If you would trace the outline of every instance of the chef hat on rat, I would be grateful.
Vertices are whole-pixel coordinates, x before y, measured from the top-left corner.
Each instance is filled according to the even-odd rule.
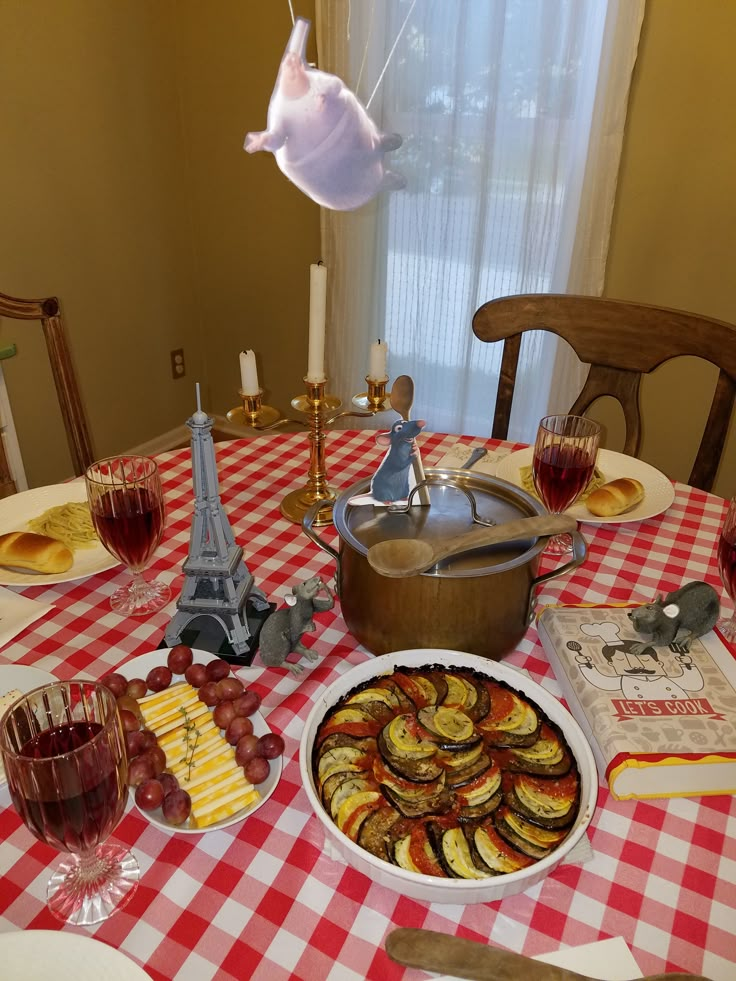
[[[381,133],[353,92],[336,76],[310,67],[306,61],[306,46],[311,22],[299,17],[295,22],[283,56],[268,110],[266,131],[247,133],[244,148],[249,153],[265,150],[273,153],[280,169],[291,181],[320,206],[337,211],[355,210],[383,191],[405,187],[405,178],[386,168],[384,157],[387,152],[398,148],[403,140],[399,135]]]

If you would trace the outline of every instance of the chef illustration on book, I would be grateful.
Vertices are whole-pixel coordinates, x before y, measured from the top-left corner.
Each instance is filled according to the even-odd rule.
[[[616,675],[605,674],[595,667],[589,654],[583,653],[581,645],[576,641],[569,641],[566,647],[576,652],[576,660],[583,676],[589,683],[604,691],[620,691],[623,697],[630,700],[662,700],[691,698],[694,693],[702,691],[705,684],[702,674],[688,654],[677,654],[676,659],[681,666],[681,672],[676,676],[670,676],[655,647],[647,646],[642,650],[640,641],[620,637],[618,624],[608,621],[597,623],[585,623],[580,625],[581,632],[588,637],[599,638],[602,642],[601,653]]]

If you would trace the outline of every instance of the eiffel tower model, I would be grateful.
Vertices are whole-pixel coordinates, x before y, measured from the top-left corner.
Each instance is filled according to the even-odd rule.
[[[237,545],[228,519],[221,505],[213,442],[211,432],[214,420],[201,410],[198,383],[197,387],[197,410],[185,423],[191,431],[191,451],[195,507],[190,539],[189,555],[184,564],[185,581],[175,614],[166,630],[165,641],[169,647],[181,643],[183,632],[199,618],[208,618],[218,622],[235,656],[219,652],[220,656],[240,664],[250,663],[257,643],[257,633],[272,607],[264,593],[254,585],[254,580],[243,560],[243,548]],[[249,619],[247,605],[251,606],[256,613]]]

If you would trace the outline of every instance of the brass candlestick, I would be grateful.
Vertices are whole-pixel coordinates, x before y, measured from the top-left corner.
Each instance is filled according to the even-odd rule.
[[[370,417],[388,408],[385,403],[387,378],[377,381],[366,377],[368,391],[354,397],[351,402],[366,411],[337,411],[342,404],[340,399],[325,392],[326,380],[314,382],[305,377],[306,394],[295,397],[290,403],[303,418],[280,418],[277,409],[262,405],[261,395],[247,396],[240,392],[244,407],[228,410],[227,417],[229,421],[244,424],[259,431],[267,431],[289,423],[295,423],[308,429],[310,456],[306,487],[290,492],[282,501],[280,506],[281,514],[289,520],[300,524],[306,511],[317,502],[333,503],[336,495],[329,484],[325,456],[325,428],[341,417]],[[313,524],[318,527],[332,523],[332,507],[326,506],[319,510]]]

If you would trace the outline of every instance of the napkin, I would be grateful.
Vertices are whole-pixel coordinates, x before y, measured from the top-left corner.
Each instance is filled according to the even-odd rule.
[[[7,644],[25,628],[48,613],[54,606],[39,602],[17,594],[6,588],[0,586],[0,648]]]
[[[483,442],[470,443],[457,442],[450,448],[438,462],[435,466],[442,468],[461,469],[466,462],[475,448],[484,447]],[[469,469],[475,472],[482,472],[491,475],[495,475],[497,464],[510,451],[504,450],[494,450],[487,453],[473,464]]]

